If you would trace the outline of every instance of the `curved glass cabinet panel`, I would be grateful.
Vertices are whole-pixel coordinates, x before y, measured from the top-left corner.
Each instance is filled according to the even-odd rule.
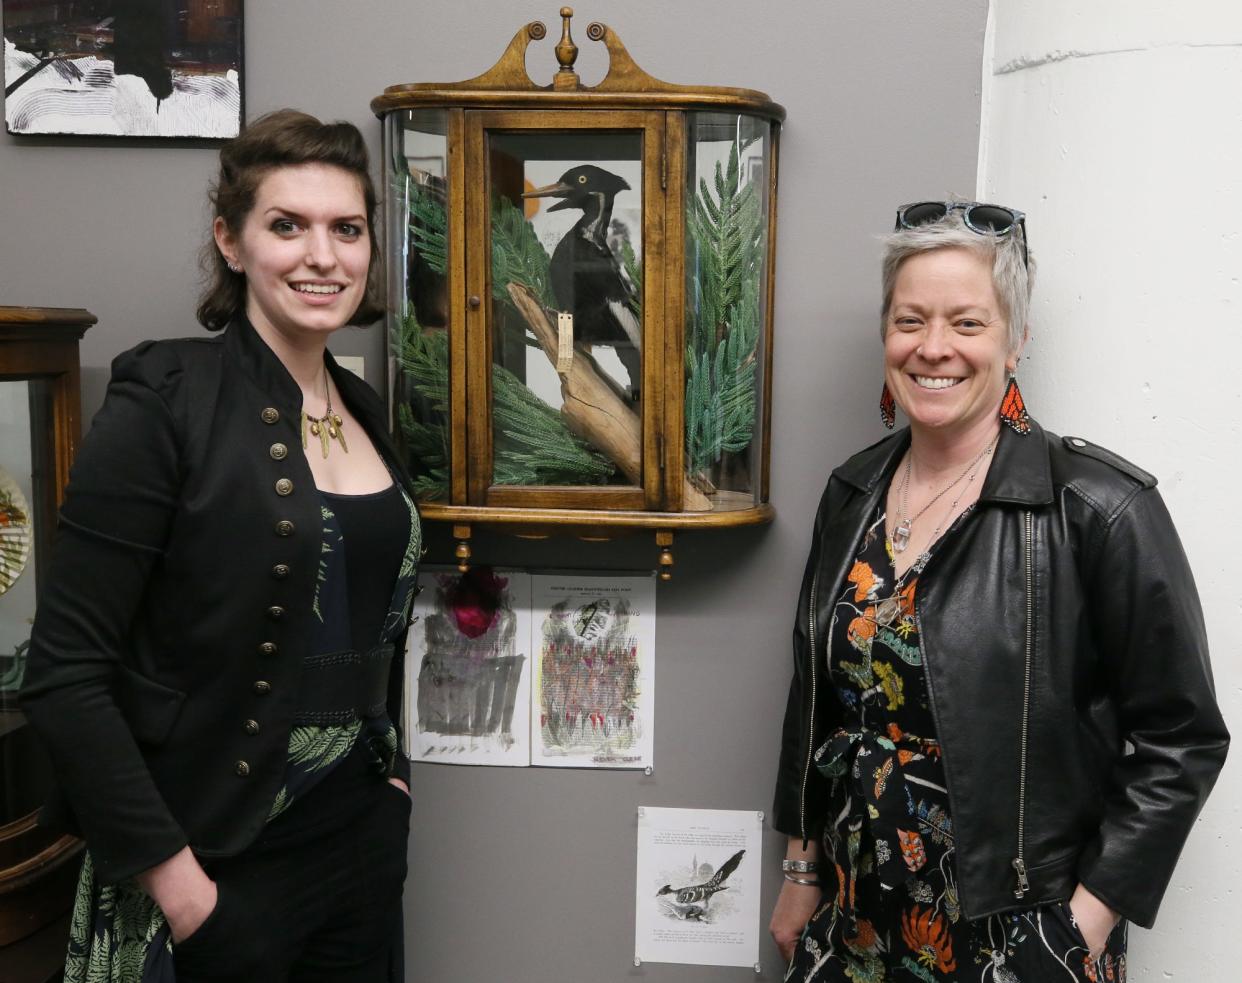
[[[742,113],[688,113],[685,203],[685,469],[688,482],[708,497],[714,510],[746,509],[761,502],[761,470],[764,460],[764,382],[768,356],[766,346],[770,282],[769,206],[771,182],[772,122]]]
[[[419,496],[428,499],[448,498],[451,456],[449,306],[449,194],[447,112],[428,109],[391,113],[386,122],[385,143],[388,161],[386,203],[389,309],[393,314],[389,351],[394,433],[414,476]]]

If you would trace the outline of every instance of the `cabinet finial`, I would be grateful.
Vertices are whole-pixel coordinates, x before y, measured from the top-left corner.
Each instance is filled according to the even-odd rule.
[[[571,19],[574,11],[571,7],[565,6],[559,10],[563,21],[562,37],[555,47],[555,51],[560,67],[553,80],[553,85],[556,90],[575,89],[580,88],[580,79],[573,67],[579,51],[571,36]]]

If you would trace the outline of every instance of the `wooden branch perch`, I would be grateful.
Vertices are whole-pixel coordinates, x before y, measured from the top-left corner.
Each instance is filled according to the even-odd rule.
[[[573,362],[568,372],[560,375],[563,405],[561,411],[567,426],[614,462],[626,477],[635,485],[641,482],[642,425],[638,414],[619,396],[590,356],[576,346]],[[507,291],[552,365],[556,367],[558,342],[556,329],[543,307],[531,292],[521,284],[509,283]],[[712,511],[712,502],[689,482],[684,482],[684,507],[686,511]]]

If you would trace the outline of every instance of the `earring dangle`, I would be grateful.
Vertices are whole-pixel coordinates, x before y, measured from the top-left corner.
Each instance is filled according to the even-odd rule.
[[[880,411],[882,422],[887,429],[892,430],[895,428],[896,413],[896,406],[894,398],[888,386],[887,382],[885,382],[882,389],[880,404]]]
[[[1018,434],[1025,435],[1030,433],[1031,425],[1024,401],[1017,383],[1015,375],[1011,374],[1000,407],[999,415],[1002,421]]]
[[[242,271],[242,267],[234,261],[226,261],[226,265],[231,272],[235,274],[240,274]]]

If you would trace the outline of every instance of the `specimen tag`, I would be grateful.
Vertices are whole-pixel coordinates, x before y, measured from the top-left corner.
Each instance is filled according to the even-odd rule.
[[[568,373],[571,367],[573,358],[573,314],[566,312],[558,312],[558,353],[556,367],[557,373],[561,375]]]

